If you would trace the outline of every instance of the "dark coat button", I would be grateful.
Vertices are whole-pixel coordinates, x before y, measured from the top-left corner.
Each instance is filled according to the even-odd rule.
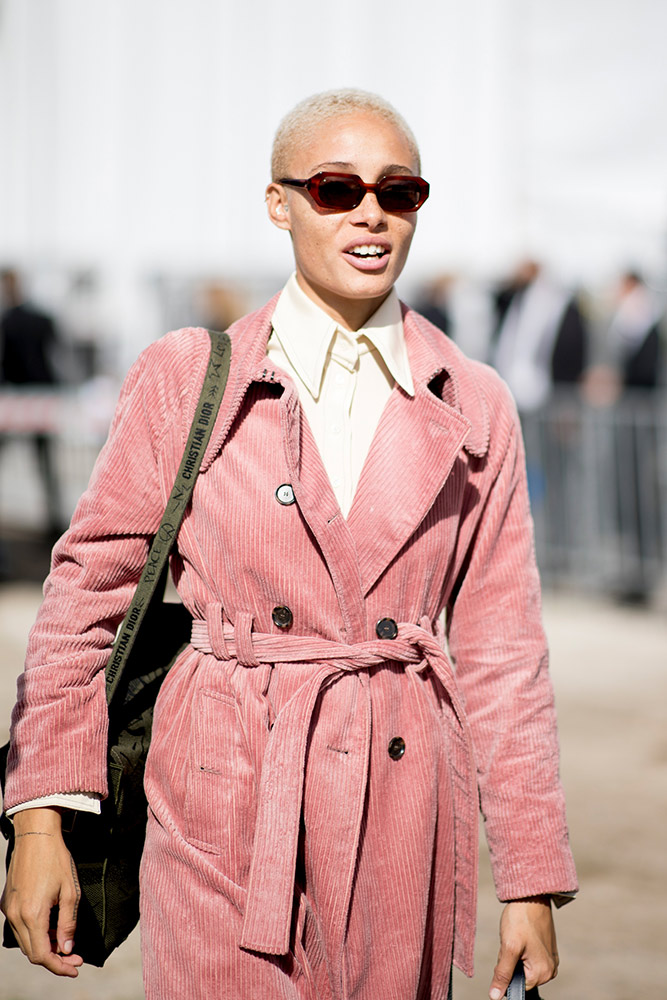
[[[291,610],[285,606],[276,606],[272,612],[272,618],[273,622],[278,628],[285,629],[292,625],[293,617]]]
[[[395,639],[398,634],[398,626],[394,619],[390,618],[382,618],[377,623],[375,628],[377,636],[382,639]]]
[[[394,760],[399,760],[404,755],[406,747],[405,740],[401,737],[393,737],[388,744],[388,755]]]
[[[295,503],[295,497],[292,485],[288,483],[284,483],[278,487],[275,493],[276,499],[283,505],[290,505]]]

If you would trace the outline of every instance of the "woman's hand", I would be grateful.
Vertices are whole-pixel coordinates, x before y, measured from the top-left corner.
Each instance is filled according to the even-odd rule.
[[[544,984],[556,977],[559,961],[549,896],[537,896],[522,900],[508,902],[503,911],[500,924],[500,950],[489,993],[491,1000],[500,1000],[505,994],[519,960],[523,961],[527,989]]]
[[[14,815],[15,844],[0,905],[12,928],[22,951],[33,964],[42,965],[56,975],[76,977],[83,959],[72,953],[78,906],[81,894],[75,864],[62,839],[60,810],[49,807],[21,810]],[[54,932],[50,927],[51,910],[57,907],[57,926]]]

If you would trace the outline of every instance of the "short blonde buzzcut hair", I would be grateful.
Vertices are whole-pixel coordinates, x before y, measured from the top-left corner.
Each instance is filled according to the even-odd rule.
[[[418,146],[413,133],[405,120],[390,103],[378,95],[360,89],[344,88],[317,93],[301,101],[281,120],[274,138],[271,160],[271,179],[275,182],[289,174],[289,155],[294,147],[306,139],[311,129],[322,122],[343,114],[359,111],[373,113],[394,125],[404,136],[420,171],[421,164]]]

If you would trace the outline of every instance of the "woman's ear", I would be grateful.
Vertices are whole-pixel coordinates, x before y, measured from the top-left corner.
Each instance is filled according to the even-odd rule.
[[[286,193],[282,185],[273,182],[266,188],[266,201],[268,214],[270,219],[274,225],[281,229],[290,230],[289,207],[287,203]]]

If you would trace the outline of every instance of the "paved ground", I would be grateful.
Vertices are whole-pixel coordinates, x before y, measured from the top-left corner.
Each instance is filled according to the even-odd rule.
[[[546,1000],[635,1000],[666,995],[667,971],[667,852],[664,845],[667,822],[667,615],[613,607],[574,595],[549,595],[544,611],[552,648],[552,667],[559,709],[563,750],[562,774],[568,797],[572,839],[582,884],[581,897],[557,915],[562,964],[559,979],[542,991]],[[136,935],[112,958],[104,970],[85,969],[76,982],[57,981],[13,952],[0,952],[0,1000],[60,1000],[139,1000],[142,996]],[[6,739],[6,724],[14,694],[14,678],[21,665],[25,638],[40,597],[35,584],[0,586],[0,741]],[[498,912],[485,859],[482,866],[476,978],[468,982],[458,973],[455,979],[455,1000],[484,1000],[496,950]]]

